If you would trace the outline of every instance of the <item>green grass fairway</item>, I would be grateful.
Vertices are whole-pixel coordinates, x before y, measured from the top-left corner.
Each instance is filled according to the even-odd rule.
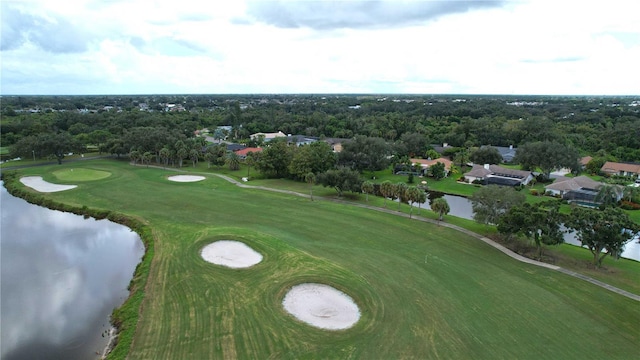
[[[100,169],[113,175],[83,184],[83,190],[42,195],[74,206],[115,210],[147,221],[153,229],[155,245],[137,328],[127,359],[579,359],[629,359],[637,357],[640,343],[640,303],[558,272],[518,262],[478,240],[448,228],[340,203],[310,200],[296,196],[238,187],[214,176],[198,182],[179,183],[166,180],[174,171],[132,166],[125,163],[107,160],[73,164],[73,168]],[[351,296],[361,309],[361,320],[351,329],[340,331],[319,330],[294,319],[280,305],[288,288],[302,282],[326,283]],[[262,262],[250,268],[234,270],[205,262],[199,252],[208,243],[222,239],[242,241],[264,255]],[[71,168],[64,165],[21,170],[21,174],[30,175]]]
[[[71,168],[66,168],[54,171],[52,173],[56,178],[62,181],[93,181],[102,179],[110,176],[112,174],[107,171],[99,170],[88,168],[82,168],[75,167]]]

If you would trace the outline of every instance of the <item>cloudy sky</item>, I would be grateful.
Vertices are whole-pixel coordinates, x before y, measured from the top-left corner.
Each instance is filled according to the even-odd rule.
[[[412,0],[268,1],[238,0],[230,1],[177,0],[1,0],[0,94],[147,94],[170,93],[342,93],[521,94],[640,95],[640,0],[581,1],[557,0],[457,1]]]

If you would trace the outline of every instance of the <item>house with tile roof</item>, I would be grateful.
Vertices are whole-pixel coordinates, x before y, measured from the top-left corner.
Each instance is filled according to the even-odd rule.
[[[247,155],[251,152],[256,153],[262,152],[263,149],[258,147],[259,148],[251,147],[247,147],[236,151],[234,151],[240,158],[241,159],[246,159]]]
[[[632,163],[623,163],[613,162],[607,161],[601,168],[601,172],[610,175],[632,176],[640,177],[640,164]]]
[[[558,196],[570,202],[575,202],[597,204],[595,200],[600,189],[605,184],[594,180],[586,176],[579,176],[574,178],[561,176],[555,179],[553,183],[545,186],[546,193],[553,196]],[[620,199],[623,193],[620,189],[618,201]]]
[[[484,164],[486,165],[480,165],[474,164],[472,170],[464,174],[466,181],[471,182],[479,182],[486,185],[494,184],[497,185],[508,186],[527,185],[534,177],[532,171],[525,171],[506,168],[496,165]]]
[[[429,168],[434,165],[440,163],[444,164],[445,168],[445,176],[449,176],[453,162],[446,158],[430,159],[426,159],[412,158],[410,160],[412,164],[419,164],[422,169],[423,174],[427,173]]]

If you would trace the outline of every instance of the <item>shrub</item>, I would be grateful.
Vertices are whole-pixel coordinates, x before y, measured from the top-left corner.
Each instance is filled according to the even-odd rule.
[[[640,204],[624,200],[622,201],[621,202],[621,208],[625,210],[640,210]]]
[[[539,196],[539,193],[537,189],[531,189],[530,192],[531,195],[535,196]]]

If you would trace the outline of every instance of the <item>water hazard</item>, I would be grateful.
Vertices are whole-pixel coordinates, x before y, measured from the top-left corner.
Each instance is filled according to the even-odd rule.
[[[127,287],[144,252],[144,247],[138,235],[126,227],[104,220],[98,221],[33,205],[11,195],[0,185],[1,224],[0,251],[0,324],[2,330],[0,336],[0,358],[5,360],[24,359],[90,359],[99,358],[108,342],[109,316],[113,309],[121,305],[128,296]]]

